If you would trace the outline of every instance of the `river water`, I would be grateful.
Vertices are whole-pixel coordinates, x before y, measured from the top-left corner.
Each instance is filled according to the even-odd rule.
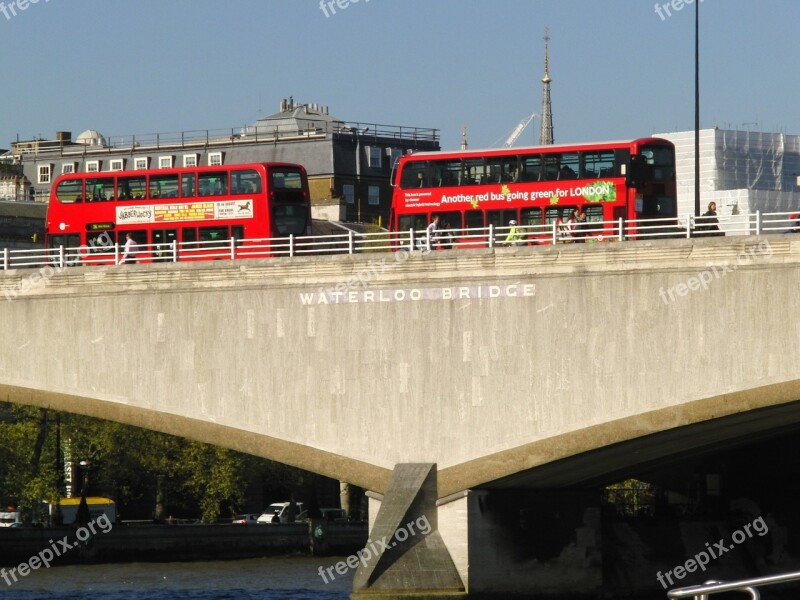
[[[325,583],[318,573],[319,567],[329,568],[344,557],[292,557],[182,563],[143,563],[63,566],[33,571],[16,582],[6,574],[12,585],[8,585],[4,578],[0,579],[0,600],[198,600],[347,600],[352,589],[353,571],[338,577]]]

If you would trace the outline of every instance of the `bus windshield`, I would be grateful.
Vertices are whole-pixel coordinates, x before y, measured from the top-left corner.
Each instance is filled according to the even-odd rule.
[[[653,179],[657,181],[669,181],[674,180],[675,175],[674,162],[674,153],[672,147],[656,146],[646,146],[641,149],[640,153],[646,160],[647,164],[652,167]]]
[[[280,235],[301,235],[305,232],[309,214],[306,206],[290,204],[292,205],[278,205],[273,207],[273,226],[275,231]]]

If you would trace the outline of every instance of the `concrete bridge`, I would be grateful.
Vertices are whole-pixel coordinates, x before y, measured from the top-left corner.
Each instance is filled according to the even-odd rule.
[[[637,465],[799,422],[800,375],[800,320],[787,311],[800,287],[800,238],[771,236],[338,256],[285,259],[8,271],[0,275],[0,317],[6,342],[0,352],[0,399],[109,419],[258,454],[370,489],[372,539],[396,539],[396,550],[374,546],[356,574],[356,593],[405,590],[479,593],[548,591],[550,585],[542,572],[516,572],[490,548],[503,540],[502,512],[515,506],[488,502],[492,493],[556,488],[606,479]],[[584,510],[582,528],[592,529],[593,512]],[[418,528],[401,536],[392,537],[413,521]],[[418,534],[430,522],[431,533]]]

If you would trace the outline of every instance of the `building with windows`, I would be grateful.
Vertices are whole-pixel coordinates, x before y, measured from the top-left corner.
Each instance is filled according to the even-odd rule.
[[[330,115],[327,107],[315,104],[296,104],[292,98],[281,101],[279,113],[258,119],[253,125],[223,130],[210,130],[113,137],[106,137],[93,130],[83,131],[74,141],[70,132],[58,132],[53,140],[15,141],[5,158],[20,167],[30,184],[29,197],[46,202],[52,181],[62,173],[148,169],[281,161],[301,164],[307,169],[314,217],[335,220],[387,223],[391,200],[390,178],[394,162],[403,154],[415,151],[439,151],[439,132],[435,129],[343,121]]]

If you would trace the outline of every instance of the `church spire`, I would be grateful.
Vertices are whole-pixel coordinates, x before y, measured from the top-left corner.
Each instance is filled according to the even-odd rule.
[[[545,33],[544,37],[545,43],[545,71],[544,76],[541,80],[543,84],[543,92],[541,116],[540,145],[551,145],[554,143],[550,89],[551,78],[549,72],[549,28],[545,26]]]

